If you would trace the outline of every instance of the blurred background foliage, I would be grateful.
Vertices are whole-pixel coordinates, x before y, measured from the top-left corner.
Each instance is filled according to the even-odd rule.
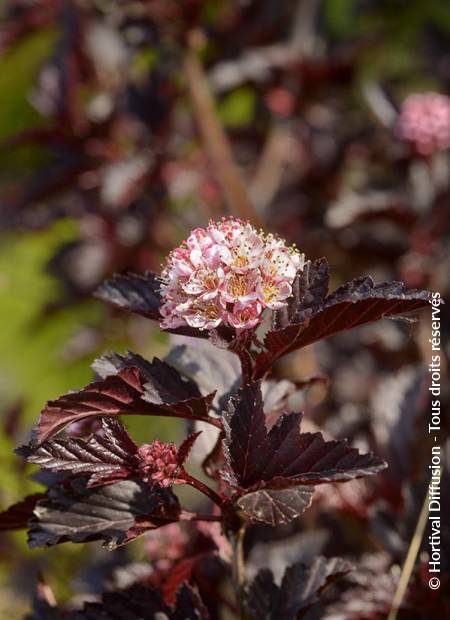
[[[200,34],[199,52],[215,98],[217,118],[228,133],[237,160],[245,174],[254,175],[267,138],[275,128],[285,128],[292,137],[286,167],[270,200],[259,209],[267,226],[287,236],[310,255],[327,253],[338,270],[336,281],[371,269],[377,274],[410,276],[412,285],[429,285],[429,273],[421,273],[416,260],[404,263],[413,244],[410,225],[395,248],[375,238],[358,254],[365,232],[336,230],[327,225],[327,207],[352,188],[371,185],[365,177],[372,175],[376,188],[403,190],[405,160],[386,139],[393,128],[379,123],[379,97],[385,98],[381,108],[396,108],[407,93],[430,89],[446,92],[450,85],[450,3],[446,0],[326,0],[190,1],[2,0],[0,35],[0,245],[0,460],[0,503],[3,508],[38,487],[11,450],[25,439],[44,402],[93,379],[89,365],[102,351],[131,349],[148,356],[165,354],[169,343],[154,325],[110,311],[92,297],[94,286],[116,271],[157,269],[165,254],[192,227],[227,211],[220,188],[195,127],[195,113],[186,90],[185,57],[189,48],[188,33]],[[48,570],[50,582],[62,599],[71,591],[65,575],[79,573],[87,551],[76,545],[25,553],[24,535],[19,533],[0,542],[1,617],[20,618],[28,598],[37,565]],[[140,417],[129,423],[138,440],[178,438],[178,424]],[[273,48],[288,40],[297,58],[277,61]],[[343,166],[341,144],[353,141],[357,155]],[[383,92],[368,102],[366,85],[375,83]],[[304,150],[318,148],[310,163]],[[20,573],[18,591],[13,578]]]

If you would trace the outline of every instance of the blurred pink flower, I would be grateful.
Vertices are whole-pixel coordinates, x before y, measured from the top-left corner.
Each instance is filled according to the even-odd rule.
[[[155,565],[158,570],[167,570],[171,563],[182,557],[189,542],[189,538],[178,523],[171,523],[162,528],[148,532],[145,539],[145,550],[150,557],[151,562]]]
[[[450,148],[450,98],[442,94],[430,92],[422,94],[413,94],[407,97],[402,105],[396,128],[397,135],[402,139],[413,143],[418,153],[427,156],[438,150],[444,150]]]
[[[292,294],[292,283],[298,270],[303,268],[304,258],[295,248],[287,246],[282,239],[255,229],[247,222],[231,217],[217,222],[211,222],[206,229],[198,228],[192,231],[188,239],[170,253],[162,273],[162,285],[161,328],[166,329],[187,325],[203,330],[213,330],[221,324],[232,326],[238,332],[255,327],[262,319],[264,308],[278,309],[286,304],[286,299]]]

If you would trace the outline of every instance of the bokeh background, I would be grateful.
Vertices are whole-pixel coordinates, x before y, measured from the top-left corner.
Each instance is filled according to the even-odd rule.
[[[39,486],[11,450],[25,440],[44,402],[92,380],[91,362],[102,352],[129,348],[146,356],[165,355],[171,343],[151,322],[117,313],[92,297],[95,287],[114,272],[158,270],[165,255],[192,228],[227,213],[248,218],[296,243],[309,259],[327,255],[335,284],[369,272],[376,280],[401,279],[412,287],[430,287],[445,296],[448,288],[450,207],[448,151],[439,148],[425,155],[398,134],[401,104],[412,92],[450,93],[450,5],[447,0],[67,0],[4,0],[0,1],[0,505],[2,509]],[[395,405],[416,382],[426,358],[427,318],[423,328],[388,322],[337,339],[289,360],[277,372],[292,379],[319,372],[333,375],[331,384],[311,392],[305,405],[315,422],[337,435],[357,437],[363,425],[382,438],[384,421],[373,424],[373,412],[382,409],[381,392]],[[44,570],[61,601],[96,579],[86,569],[93,554],[107,567],[108,555],[84,545],[65,545],[46,551],[28,551],[23,532],[0,538],[0,617],[20,618],[27,609],[37,571]],[[182,430],[178,423],[139,418],[128,425],[138,439],[178,439]],[[421,430],[399,456],[406,461]],[[130,553],[144,557],[140,547]],[[444,122],[438,131],[450,133]]]

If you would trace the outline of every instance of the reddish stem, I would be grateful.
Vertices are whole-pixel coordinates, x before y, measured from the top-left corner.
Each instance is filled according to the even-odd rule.
[[[246,351],[238,354],[240,360],[242,373],[242,381],[244,385],[250,383],[252,379],[253,369],[250,354]]]
[[[182,476],[186,483],[205,495],[222,509],[226,501],[225,498],[221,497],[216,491],[198,479],[190,475],[185,471]]]
[[[229,350],[237,355],[240,361],[242,374],[242,380],[243,384],[247,384],[252,381],[254,361],[250,348],[253,342],[256,338],[255,330],[251,329],[237,337],[230,343]]]
[[[216,427],[220,430],[222,430],[222,423],[220,419],[208,416],[192,415],[188,418],[191,419],[210,424]],[[161,417],[174,417],[182,419],[187,419],[186,415],[182,413],[178,414],[170,413],[164,414],[166,413],[158,413],[157,415]]]

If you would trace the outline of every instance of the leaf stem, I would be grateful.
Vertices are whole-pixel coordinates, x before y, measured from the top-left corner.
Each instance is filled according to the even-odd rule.
[[[239,529],[231,534],[232,552],[232,578],[236,594],[237,601],[241,612],[241,618],[245,617],[243,606],[243,602],[245,593],[246,578],[245,574],[244,547],[243,545],[246,531],[246,524],[242,523]]]
[[[221,508],[223,508],[225,504],[226,500],[222,497],[213,489],[198,479],[192,476],[185,471],[182,476],[186,483],[205,495],[213,501],[217,505]]]
[[[251,383],[253,372],[253,357],[250,348],[256,338],[255,329],[247,331],[245,335],[241,335],[237,337],[230,343],[229,350],[237,355],[240,361],[242,376],[242,381],[243,385]]]

